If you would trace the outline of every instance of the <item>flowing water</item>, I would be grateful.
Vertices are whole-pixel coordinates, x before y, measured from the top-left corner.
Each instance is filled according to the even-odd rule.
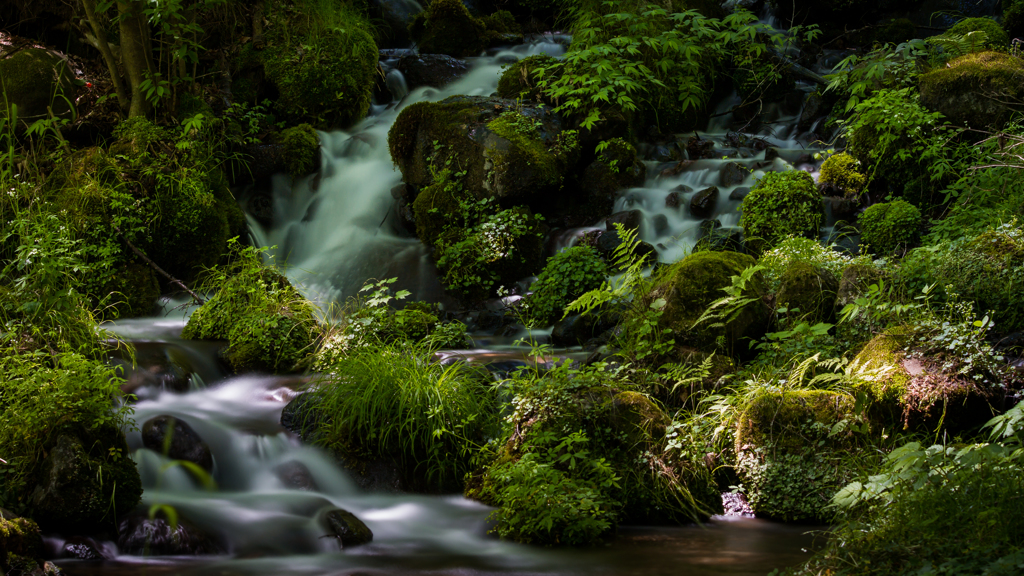
[[[328,456],[301,443],[280,426],[281,409],[307,383],[302,377],[229,376],[216,359],[219,344],[180,340],[184,313],[171,310],[166,317],[118,322],[111,329],[138,346],[140,363],[129,379],[138,397],[134,417],[140,426],[154,416],[170,415],[188,423],[210,447],[214,461],[211,487],[187,470],[145,447],[137,430],[127,436],[144,483],[143,510],[164,504],[224,544],[224,555],[198,558],[126,556],[108,541],[103,548],[115,559],[100,563],[71,560],[57,562],[72,576],[95,574],[332,574],[411,573],[450,574],[760,574],[804,560],[813,541],[806,528],[780,525],[749,518],[717,518],[705,526],[624,528],[609,547],[589,550],[548,550],[501,542],[487,535],[489,508],[463,498],[362,492]],[[391,191],[401,180],[387,153],[387,131],[402,107],[414,102],[441,99],[453,94],[488,95],[495,90],[502,63],[541,52],[557,56],[564,52],[564,38],[550,37],[474,60],[469,74],[443,89],[419,88],[407,93],[401,75],[392,70],[386,80],[401,102],[375,108],[375,114],[348,132],[322,133],[323,161],[320,173],[295,182],[281,174],[272,181],[274,224],[267,229],[254,220],[249,222],[256,244],[273,247],[274,258],[289,265],[289,276],[319,303],[336,302],[355,293],[367,279],[399,276],[399,286],[430,302],[442,300],[436,271],[422,243],[402,233],[395,221]],[[725,230],[738,224],[738,201],[728,198],[768,170],[815,169],[807,155],[810,136],[795,129],[800,104],[765,110],[768,121],[759,135],[762,144],[756,153],[738,145],[727,133],[729,113],[721,114],[702,138],[714,141],[726,159],[700,159],[679,170],[676,161],[648,161],[648,182],[621,195],[615,210],[639,210],[641,238],[657,246],[662,262],[683,258],[700,236],[699,221],[686,208],[691,195],[711,185],[718,186],[720,197],[713,215]],[[372,544],[342,551],[319,522],[323,512],[336,507],[350,510],[375,533]],[[488,344],[487,349],[458,353],[485,362],[514,361],[517,355]],[[557,231],[554,248],[571,244],[585,229]],[[743,168],[742,178],[723,183],[724,167],[731,162]],[[289,481],[288,471],[301,470],[301,487]],[[718,111],[727,112],[735,100],[719,102]],[[50,548],[60,550],[64,542],[51,537]],[[665,201],[674,192],[679,202]]]

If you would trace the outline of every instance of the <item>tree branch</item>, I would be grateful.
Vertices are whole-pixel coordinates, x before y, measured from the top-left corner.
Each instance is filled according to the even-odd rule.
[[[179,286],[192,297],[195,302],[199,305],[205,304],[205,300],[189,288],[181,281],[173,277],[161,268],[151,259],[135,246],[123,235],[118,227],[115,228],[121,238],[130,249],[157,272],[169,280],[170,282]]]

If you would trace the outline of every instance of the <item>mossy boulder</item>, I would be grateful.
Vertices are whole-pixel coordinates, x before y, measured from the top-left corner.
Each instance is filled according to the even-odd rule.
[[[733,251],[695,253],[667,267],[657,277],[651,295],[656,299],[665,299],[663,313],[659,321],[661,326],[672,331],[677,343],[708,351],[719,350],[734,354],[747,348],[742,339],[757,339],[764,335],[767,325],[768,310],[762,299],[767,289],[764,276],[759,272],[749,279],[743,292],[744,298],[754,298],[731,321],[720,327],[712,326],[713,322],[706,322],[694,328],[695,323],[715,300],[727,296],[723,289],[732,285],[732,277],[741,275],[745,269],[755,265],[754,258]]]
[[[857,197],[864,189],[867,183],[867,177],[859,171],[860,163],[850,154],[843,152],[829,157],[821,164],[818,186],[824,196],[839,196],[853,198]]]
[[[646,166],[640,159],[635,148],[631,144],[620,138],[614,138],[604,142],[598,146],[597,158],[584,170],[580,185],[589,198],[609,212],[612,208],[616,193],[623,189],[642,186],[646,179]]]
[[[922,104],[931,109],[940,112],[955,124],[980,129],[1000,129],[1013,114],[1024,110],[1024,60],[1003,52],[986,51],[961,56],[934,70],[920,76],[919,83]]]
[[[119,514],[132,510],[140,500],[142,492],[141,480],[134,462],[127,457],[128,450],[123,433],[111,430],[103,434],[108,438],[104,442],[87,435],[91,443],[85,442],[75,435],[65,434],[59,436],[42,465],[39,477],[30,499],[34,518],[45,530],[65,532],[88,531],[113,527]],[[111,458],[115,450],[118,456]]]
[[[968,38],[968,42],[976,51],[1005,49],[1009,44],[1010,39],[1005,30],[993,18],[979,17],[961,19],[944,33],[944,36],[954,35]],[[977,40],[972,39],[969,35],[980,31],[984,37],[979,36]]]
[[[26,125],[49,116],[48,109],[58,116],[64,116],[70,114],[71,109],[68,103],[75,101],[75,92],[74,77],[64,58],[50,51],[40,48],[27,48],[16,52],[5,58],[0,58],[0,78],[4,79],[2,85],[4,100],[0,108],[0,117],[11,117],[12,108],[16,108],[16,115],[20,125]]]
[[[855,462],[867,456],[854,443],[850,433],[829,434],[833,427],[853,414],[855,400],[849,394],[823,390],[791,390],[779,392],[762,391],[747,400],[737,421],[735,436],[736,471],[743,485],[751,507],[757,515],[789,522],[827,522],[834,516],[827,506],[836,491],[853,479],[857,469]]]
[[[270,24],[266,32],[266,45],[261,49],[253,49],[250,59],[257,62],[276,94],[274,102],[281,115],[295,122],[306,122],[320,129],[347,127],[364,117],[369,109],[377,71],[378,49],[373,38],[373,27],[352,8],[339,4],[325,12],[316,7],[306,6],[300,11],[291,12],[283,5],[275,5],[268,15]],[[271,92],[264,88],[265,96]]]
[[[481,18],[475,18],[461,0],[435,0],[430,3],[425,11],[415,16],[409,27],[410,34],[422,53],[443,54],[460,58],[476,56],[490,46],[503,43],[510,44],[522,40],[521,31],[513,16],[507,11],[499,11]]]
[[[310,124],[302,124],[284,130],[280,133],[279,141],[282,148],[281,153],[283,164],[287,171],[294,179],[311,173],[317,170],[320,164],[320,143],[319,136]]]
[[[319,331],[319,326],[313,305],[302,297],[286,278],[272,269],[248,268],[228,279],[211,299],[194,311],[182,333],[184,339],[228,340],[229,344],[222,352],[222,356],[236,372],[261,371],[279,373],[301,370],[309,360]]]
[[[780,279],[780,287],[776,295],[776,303],[779,308],[784,307],[788,309],[787,315],[805,320],[812,324],[819,322],[830,322],[834,320],[836,309],[836,302],[839,285],[839,279],[828,270],[816,267],[806,262],[794,261],[788,265]]]
[[[392,158],[413,190],[434,184],[434,173],[448,163],[466,174],[460,179],[471,198],[495,198],[506,206],[528,202],[561,191],[568,175],[580,156],[574,132],[564,132],[561,119],[544,107],[518,104],[513,100],[487,97],[455,96],[436,103],[424,102],[410,105],[401,112],[389,132],[388,142]]]
[[[555,58],[542,54],[527,57],[519,60],[505,68],[500,76],[497,88],[497,97],[509,99],[525,99],[540,102],[544,101],[543,94],[536,77],[535,72],[538,68],[545,68],[551,66],[557,62]]]
[[[43,541],[38,526],[32,520],[5,514],[0,514],[0,569],[4,575],[19,576],[36,573],[42,564],[44,549]]]
[[[885,255],[912,247],[919,240],[922,223],[921,212],[912,204],[903,200],[895,200],[891,202],[874,204],[866,209],[858,218],[858,224],[861,230],[861,242],[874,252]]]
[[[766,173],[742,201],[740,224],[743,228],[747,246],[757,254],[769,249],[788,236],[793,235],[815,239],[819,236],[823,215],[822,203],[811,175],[801,170]]]

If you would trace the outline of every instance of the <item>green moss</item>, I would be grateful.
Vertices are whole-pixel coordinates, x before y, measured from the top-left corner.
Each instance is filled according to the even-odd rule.
[[[985,36],[985,40],[983,44],[979,45],[979,49],[1005,49],[1009,43],[1009,38],[1006,32],[996,21],[990,18],[978,17],[980,18],[966,18],[957,23],[948,30],[946,34],[963,36],[972,32],[981,31]]]
[[[819,236],[823,212],[820,196],[815,188],[813,179],[809,173],[800,170],[766,173],[743,200],[741,222],[744,232],[747,246],[757,253],[761,253],[777,244],[788,235],[802,236],[815,239]]]
[[[48,107],[58,116],[67,115],[70,111],[67,100],[74,101],[74,91],[73,76],[64,59],[46,50],[39,48],[27,48],[16,52],[8,58],[0,58],[0,76],[3,80],[3,103],[0,107],[0,118],[10,118],[11,105],[17,106],[17,119],[26,125],[48,116]]]
[[[484,23],[472,16],[461,0],[434,0],[426,10],[421,24],[414,22],[409,31],[419,46],[421,52],[443,54],[460,58],[479,55],[485,47],[486,28]]]
[[[586,246],[575,246],[562,251],[550,259],[531,288],[533,292],[527,299],[528,313],[531,318],[542,323],[549,323],[561,318],[565,307],[583,294],[600,287],[608,273],[607,266],[594,248]]]
[[[1019,58],[1005,53],[988,51],[969,54],[950,61],[946,65],[920,76],[919,83],[922,103],[929,108],[940,112],[956,124],[977,128],[1000,128],[1015,112],[1016,108],[1012,103],[1024,98],[1024,63]]]
[[[859,163],[854,157],[844,152],[829,157],[823,163],[820,169],[819,184],[826,184],[839,190],[844,197],[856,197],[864,188],[867,182],[867,177],[858,171]]]
[[[289,174],[295,179],[310,173],[316,168],[320,146],[319,136],[310,124],[302,124],[282,131],[280,137],[280,143],[282,147],[282,158]]]
[[[469,99],[455,97],[439,102],[417,102],[403,109],[388,132],[388,144],[392,159],[400,169],[406,182],[415,185],[429,185],[433,180],[428,163],[438,154],[456,159],[459,169],[471,174],[482,173],[484,169],[482,160],[478,165],[472,162],[474,155],[470,153],[475,144],[464,134],[459,131],[458,126],[474,123],[480,111],[478,103]],[[444,150],[435,150],[435,144],[442,146]],[[443,158],[438,158],[437,163],[443,164]]]
[[[663,298],[666,302],[659,324],[675,333],[676,343],[693,346],[702,350],[723,350],[731,352],[745,345],[740,343],[741,338],[757,338],[763,335],[766,327],[766,312],[759,300],[765,294],[766,286],[762,273],[757,273],[747,285],[744,296],[759,299],[745,307],[735,318],[724,326],[714,327],[707,323],[694,330],[693,325],[712,302],[726,295],[723,289],[732,285],[731,277],[740,275],[746,268],[755,265],[754,259],[748,255],[724,251],[720,252],[700,252],[693,254],[666,268],[657,277],[652,293],[655,298]]]
[[[737,470],[751,506],[757,515],[785,521],[829,521],[833,514],[827,507],[834,493],[853,478],[856,460],[866,457],[850,440],[849,434],[829,435],[831,428],[852,413],[854,406],[853,396],[839,392],[820,390],[793,390],[782,392],[760,392],[748,400],[737,422],[736,437]]]
[[[14,566],[23,562],[22,558],[26,559],[40,559],[44,553],[43,543],[38,526],[31,519],[21,518],[4,519],[0,516],[0,567],[4,574],[12,573]]]
[[[854,359],[854,363],[867,368],[886,370],[884,375],[861,382],[858,386],[859,391],[869,391],[876,403],[894,405],[902,402],[911,378],[901,364],[907,340],[904,330],[894,329],[888,332],[876,336],[865,345]]]
[[[788,308],[790,317],[798,317],[812,324],[819,322],[829,322],[834,320],[836,299],[839,285],[838,279],[829,271],[815,267],[807,263],[797,261],[790,264],[782,275],[776,300],[777,306]]]
[[[547,148],[538,128],[538,122],[518,112],[510,111],[489,122],[486,127],[512,144],[508,147],[498,146],[488,149],[486,155],[493,161],[495,173],[500,172],[513,177],[514,183],[494,182],[495,192],[498,196],[507,195],[503,189],[509,184],[525,186],[527,182],[543,187],[556,188],[561,185],[564,169],[558,155],[554,151]],[[513,175],[511,168],[515,168],[517,173]]]
[[[504,69],[499,79],[497,90],[497,95],[502,98],[516,99],[523,98],[538,101],[542,101],[542,92],[533,71],[539,68],[549,67],[558,61],[554,58],[542,54],[527,57],[519,60]]]
[[[183,339],[204,339],[229,340],[229,345],[223,352],[224,357],[236,372],[257,370],[278,373],[301,369],[311,354],[319,331],[319,326],[313,305],[302,297],[286,278],[272,269],[262,268],[258,261],[250,261],[238,274],[226,280],[214,296],[192,314],[182,333]]]
[[[901,249],[905,249],[919,240],[922,220],[920,211],[914,205],[902,200],[896,200],[892,202],[875,204],[866,209],[858,218],[858,223],[862,234],[861,241],[874,251],[881,254],[891,254]]]
[[[308,122],[318,128],[327,129],[349,126],[364,117],[369,109],[377,66],[378,50],[370,32],[372,28],[365,18],[346,6],[337,3],[329,12],[324,12],[317,6],[307,6],[293,14],[285,13],[285,6],[274,4],[275,10],[271,12],[272,24],[267,33],[268,47],[260,54],[267,79],[275,85],[279,94],[274,103],[284,116],[300,122]]]

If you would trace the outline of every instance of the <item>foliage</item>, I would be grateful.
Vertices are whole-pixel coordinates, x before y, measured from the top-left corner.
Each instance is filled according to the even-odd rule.
[[[919,238],[922,225],[921,212],[912,204],[903,200],[895,200],[891,202],[874,204],[866,209],[858,218],[858,223],[861,230],[861,239],[868,247],[881,254],[891,254],[901,249],[905,249],[913,245]]]
[[[311,173],[316,165],[320,147],[319,137],[314,129],[308,124],[301,124],[294,127],[283,130],[280,135],[280,143],[282,147],[282,157],[288,172],[294,179]]]
[[[531,288],[533,294],[527,299],[528,315],[533,319],[542,323],[549,323],[562,317],[564,308],[584,294],[601,286],[608,272],[607,266],[594,248],[587,246],[575,246],[562,251],[551,258]]]
[[[842,113],[852,112],[858,104],[871,97],[878,91],[884,89],[902,89],[915,87],[921,61],[927,59],[929,53],[925,41],[913,40],[895,46],[886,44],[869,52],[863,56],[855,52],[838,63],[827,77],[829,83],[825,91],[837,93],[841,98],[847,98],[843,106]]]
[[[1004,415],[994,418],[986,425],[992,429],[992,443],[923,446],[917,442],[909,442],[888,454],[878,471],[849,484],[834,497],[833,504],[844,516],[843,522],[834,529],[825,548],[801,569],[800,574],[818,574],[824,571],[840,574],[1009,574],[1017,572],[1024,557],[1020,544],[1024,526],[1022,522],[1021,450],[1018,426],[1021,410],[1019,405]]]
[[[781,241],[778,245],[762,254],[758,260],[758,264],[763,268],[769,291],[777,292],[781,278],[786,269],[794,262],[802,262],[825,270],[837,276],[842,274],[843,269],[860,260],[846,255],[815,240],[797,236],[790,236]]]
[[[218,292],[192,314],[181,336],[186,339],[218,339],[230,341],[223,354],[235,371],[252,370],[267,370],[273,372],[287,372],[305,367],[311,356],[320,328],[314,306],[308,301],[275,269],[264,265],[262,255],[265,250],[251,247],[239,247],[236,243],[233,258],[227,265],[209,270],[200,288]]]
[[[741,222],[748,247],[759,254],[773,247],[789,235],[818,238],[823,214],[820,197],[814,186],[813,178],[806,172],[799,170],[766,173],[743,200]]]
[[[945,34],[951,36],[957,35],[964,36],[976,32],[981,32],[981,39],[975,42],[978,46],[970,51],[972,52],[988,49],[1005,50],[1009,44],[1009,36],[995,20],[990,18],[978,17],[980,18],[966,18],[953,25]]]
[[[319,417],[318,444],[337,453],[396,458],[411,484],[430,491],[447,491],[460,486],[464,476],[471,468],[473,456],[492,433],[495,394],[480,374],[462,363],[437,364],[430,349],[402,343],[353,348],[322,367],[324,374],[318,378],[312,392]]]
[[[819,183],[826,184],[838,189],[843,196],[856,197],[863,191],[867,183],[867,178],[858,171],[859,162],[849,154],[843,152],[829,157],[822,164],[820,170]]]

